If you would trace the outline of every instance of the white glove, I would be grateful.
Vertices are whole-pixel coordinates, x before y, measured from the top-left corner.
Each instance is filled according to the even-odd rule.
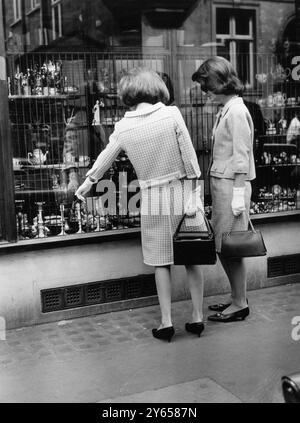
[[[246,210],[245,203],[245,187],[234,187],[233,190],[233,195],[231,205],[232,211],[234,216],[239,216],[242,212]]]
[[[201,191],[201,186],[199,185],[196,189],[191,192],[184,211],[187,216],[192,216],[194,215],[200,210],[204,211],[203,203],[202,203],[200,195]]]
[[[78,198],[84,202],[85,202],[85,197],[84,199],[83,195],[87,194],[90,190],[93,184],[93,182],[88,178],[86,178],[82,185],[79,187],[75,193],[75,194]]]

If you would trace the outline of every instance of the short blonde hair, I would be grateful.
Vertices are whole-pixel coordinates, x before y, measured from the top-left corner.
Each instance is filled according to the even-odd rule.
[[[133,107],[142,102],[153,104],[160,102],[167,104],[170,98],[170,95],[165,83],[159,75],[153,70],[143,67],[135,67],[128,71],[127,74],[122,77],[118,85],[118,93],[120,98],[125,105],[129,107]]]

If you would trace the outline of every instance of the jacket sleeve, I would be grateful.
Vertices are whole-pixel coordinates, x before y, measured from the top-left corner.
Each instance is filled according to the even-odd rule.
[[[200,167],[199,166],[196,153],[193,145],[191,139],[189,132],[186,126],[185,122],[179,109],[175,106],[171,106],[175,123],[175,128],[179,147],[181,155],[184,165],[186,173],[188,178],[199,178],[201,175]]]
[[[87,172],[86,176],[89,176],[94,179],[97,180],[101,179],[106,171],[107,171],[114,161],[122,149],[119,143],[117,134],[116,130],[109,136],[109,142],[104,150],[100,153],[91,169]]]
[[[249,115],[242,109],[234,108],[227,120],[230,133],[232,137],[233,143],[232,172],[240,174],[246,174],[249,172],[250,158],[250,154],[253,147],[253,125],[252,120],[250,114]]]

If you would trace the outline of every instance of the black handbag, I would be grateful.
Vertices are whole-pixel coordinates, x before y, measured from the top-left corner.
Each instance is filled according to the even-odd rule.
[[[255,230],[248,214],[247,214],[249,222],[251,229],[243,231],[232,231],[232,225],[229,232],[222,233],[221,255],[226,258],[234,258],[251,257],[262,256],[266,255],[267,251],[261,232],[259,230]]]
[[[207,229],[207,231],[180,231],[183,222],[185,218],[189,218],[185,214],[182,218],[173,237],[173,246],[174,264],[177,265],[215,264],[217,260],[215,246],[215,238],[211,226],[204,213],[202,212]]]

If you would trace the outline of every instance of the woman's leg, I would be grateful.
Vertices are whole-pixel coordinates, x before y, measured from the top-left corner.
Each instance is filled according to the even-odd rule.
[[[218,252],[218,256],[220,260],[222,266],[225,272],[230,283],[231,291],[230,296],[228,299],[228,303],[232,302],[233,298],[235,297],[235,293],[234,291],[235,287],[232,285],[231,280],[232,278],[230,266],[228,265],[227,260],[225,260]]]
[[[160,307],[161,313],[161,324],[158,329],[166,327],[172,326],[171,311],[171,277],[170,266],[156,266],[155,269],[155,277],[156,285]]]
[[[230,297],[230,301],[232,301],[236,296],[235,291],[235,287],[233,283],[231,282],[232,280],[231,267],[229,262],[228,264],[228,260],[224,259],[221,255],[222,254],[218,253],[218,256],[220,260],[222,266],[225,272],[230,283],[231,290]]]
[[[231,286],[232,296],[232,304],[227,308],[223,312],[223,314],[231,313],[243,308],[247,307],[246,292],[246,268],[245,264],[244,259],[226,259],[220,256],[221,262],[228,277]]]
[[[188,284],[191,295],[192,304],[193,308],[192,315],[192,323],[197,322],[203,322],[203,293],[204,289],[203,276],[202,266],[196,265],[190,265],[186,267]]]

